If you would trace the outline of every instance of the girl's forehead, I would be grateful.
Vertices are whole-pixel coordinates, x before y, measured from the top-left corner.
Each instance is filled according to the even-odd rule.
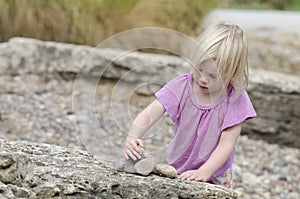
[[[198,69],[199,67],[202,68],[207,68],[205,67],[212,68],[217,68],[217,63],[215,58],[208,58],[206,59],[205,59],[199,62],[197,65]]]
[[[218,66],[216,60],[217,59],[208,58],[210,59],[206,59],[197,64],[195,68],[197,70],[201,69],[202,70],[208,73],[215,74],[217,74],[219,70],[218,71]]]
[[[202,57],[198,60],[198,64],[196,65],[202,65],[214,62],[216,62],[217,58],[215,57],[207,56],[203,56],[205,57]]]
[[[216,62],[216,58],[212,57],[208,58],[206,58],[201,61],[200,63],[205,63]]]

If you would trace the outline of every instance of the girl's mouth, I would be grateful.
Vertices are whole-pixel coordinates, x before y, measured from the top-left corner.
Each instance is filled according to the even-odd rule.
[[[199,85],[200,89],[201,89],[205,90],[209,88],[206,87],[201,85]]]

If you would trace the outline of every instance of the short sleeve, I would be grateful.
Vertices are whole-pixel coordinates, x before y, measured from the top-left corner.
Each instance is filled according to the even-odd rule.
[[[246,120],[250,119],[256,116],[256,113],[253,106],[251,101],[246,91],[244,90],[243,90],[239,97],[235,100],[228,101],[228,104],[224,120],[222,127],[222,131],[228,128],[241,123]]]
[[[180,115],[181,111],[181,107],[180,106],[188,81],[188,74],[183,74],[173,79],[158,91],[155,94],[156,98],[160,101],[166,110],[166,111],[171,118],[174,123]]]

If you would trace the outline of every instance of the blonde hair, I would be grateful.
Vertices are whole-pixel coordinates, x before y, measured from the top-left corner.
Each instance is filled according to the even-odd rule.
[[[210,58],[217,62],[216,63],[219,73],[223,80],[224,88],[227,88],[231,83],[237,96],[246,88],[248,84],[248,47],[246,38],[241,28],[237,25],[222,22],[208,29],[201,34],[198,41],[199,41],[197,48],[193,56],[194,62],[195,60],[197,65],[208,58]]]

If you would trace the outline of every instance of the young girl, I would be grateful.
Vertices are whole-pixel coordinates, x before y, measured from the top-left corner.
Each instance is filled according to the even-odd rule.
[[[170,81],[156,93],[156,99],[137,116],[130,129],[123,148],[124,154],[127,159],[140,159],[144,145],[141,138],[146,132],[166,111],[171,118],[175,125],[175,136],[168,146],[166,153],[166,159],[169,164],[176,168],[179,174],[179,179],[188,180],[204,181],[232,188],[232,167],[235,150],[235,146],[241,131],[243,121],[255,117],[256,114],[251,102],[245,90],[248,82],[247,43],[242,30],[236,25],[221,23],[205,31],[201,36],[199,42],[199,46],[195,52],[192,61],[196,64],[193,68],[192,72],[181,75]]]

